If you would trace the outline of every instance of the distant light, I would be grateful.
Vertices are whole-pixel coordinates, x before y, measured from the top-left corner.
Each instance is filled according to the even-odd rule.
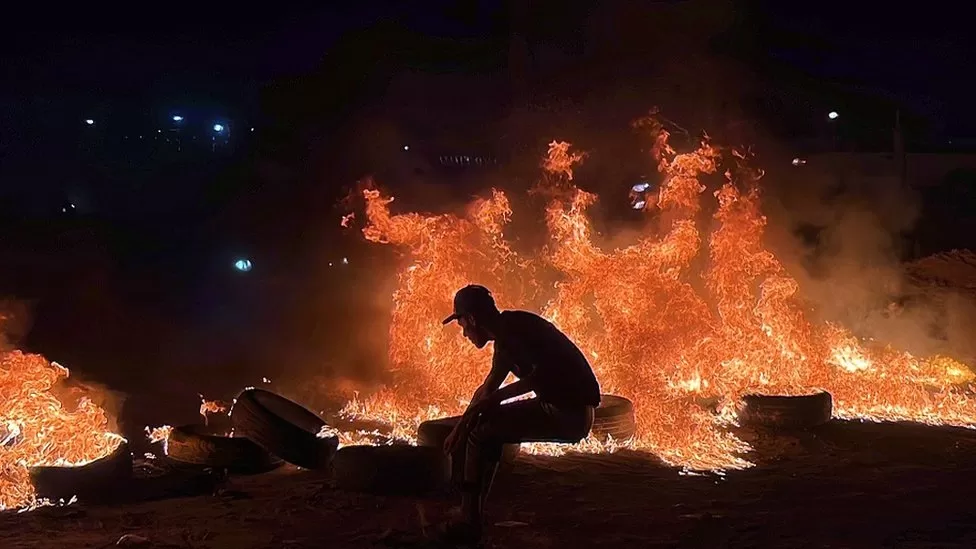
[[[792,161],[792,165],[795,166],[805,165],[807,163],[807,159],[795,158]]]
[[[251,127],[250,130],[252,132],[254,132],[255,128],[253,127]]]
[[[404,145],[403,148],[404,151],[409,151],[410,149],[409,145]]]
[[[834,120],[838,118],[839,116],[839,114],[835,111],[830,111],[827,116],[830,120]]]
[[[161,133],[162,131],[161,129],[157,129],[157,133]]]
[[[343,257],[342,260],[342,264],[346,265],[349,264],[349,261],[347,257]]]
[[[92,119],[86,119],[85,122],[88,125],[94,125],[94,120]]]
[[[223,125],[218,123],[213,125],[213,130],[218,133],[223,132],[225,128]]]
[[[172,119],[174,122],[180,122],[184,120],[184,119],[182,116],[178,115],[174,115],[173,114]]]
[[[632,187],[632,190],[639,193],[644,192],[651,186],[648,182],[642,182],[637,184]]]
[[[641,210],[645,208],[646,202],[645,200],[637,200],[633,205],[633,209],[636,210]]]
[[[241,272],[247,272],[251,271],[252,267],[252,263],[249,259],[243,258],[235,261],[234,266],[235,269]]]

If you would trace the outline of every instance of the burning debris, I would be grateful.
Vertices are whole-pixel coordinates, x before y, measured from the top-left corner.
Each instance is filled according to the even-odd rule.
[[[394,297],[389,353],[396,380],[389,387],[346,407],[348,414],[381,422],[400,434],[413,433],[420,422],[459,412],[487,369],[487,354],[473,349],[439,323],[442,311],[450,310],[454,290],[474,281],[494,288],[500,307],[534,304],[588,353],[603,389],[634,400],[638,434],[628,444],[653,452],[671,464],[692,469],[724,469],[750,466],[741,456],[750,448],[724,428],[734,420],[741,397],[747,394],[803,395],[827,390],[833,397],[835,417],[881,421],[907,420],[931,424],[976,425],[976,401],[956,384],[970,368],[947,357],[920,358],[894,348],[863,342],[842,326],[809,320],[799,296],[799,284],[762,242],[766,220],[760,210],[760,171],[752,166],[748,154],[703,142],[696,150],[679,154],[668,145],[668,134],[657,124],[644,123],[656,140],[651,156],[664,179],[642,207],[659,211],[660,226],[625,247],[607,250],[598,246],[586,211],[598,197],[571,185],[573,167],[584,157],[564,142],[553,142],[543,163],[550,183],[571,189],[554,195],[545,211],[549,244],[538,254],[524,255],[511,246],[503,231],[512,214],[508,196],[497,190],[471,204],[465,216],[390,213],[392,198],[372,189],[364,191],[367,223],[362,232],[368,241],[396,246],[410,252]],[[709,197],[700,176],[724,172],[726,182]],[[705,233],[700,215],[705,200],[714,200],[711,231]],[[580,449],[605,450],[602,445],[585,442]],[[704,270],[692,267],[699,256],[707,261]],[[703,400],[720,403],[711,408],[700,405]]]

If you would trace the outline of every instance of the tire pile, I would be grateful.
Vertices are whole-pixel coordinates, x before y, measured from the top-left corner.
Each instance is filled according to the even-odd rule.
[[[287,462],[306,469],[318,470],[330,467],[338,446],[338,437],[320,437],[319,433],[326,424],[319,416],[296,403],[272,392],[259,389],[248,389],[239,395],[230,415],[233,429],[233,437],[216,435],[203,426],[185,426],[174,428],[168,440],[167,455],[170,459],[185,463],[228,469],[230,473],[249,474],[267,472]]]
[[[445,456],[442,449],[445,440],[460,418],[452,417],[425,422],[418,428],[418,445],[347,446],[338,451],[338,438],[319,436],[326,424],[319,416],[291,400],[263,389],[247,389],[239,395],[230,414],[231,436],[226,436],[203,425],[188,425],[172,428],[167,441],[166,464],[184,476],[179,486],[157,476],[151,483],[139,481],[133,473],[134,463],[128,445],[124,443],[111,455],[81,467],[37,467],[32,470],[32,479],[39,496],[55,500],[75,496],[87,500],[104,500],[109,492],[116,501],[136,492],[184,496],[188,485],[198,493],[214,488],[226,474],[257,474],[273,470],[286,462],[310,470],[334,470],[337,486],[342,489],[375,493],[414,494],[442,490],[461,478],[463,455]],[[625,440],[633,436],[635,427],[633,403],[621,397],[603,394],[601,405],[597,408],[591,435],[599,440]],[[519,454],[520,444],[514,443],[504,446],[502,470],[512,469]]]
[[[249,389],[239,395],[231,414],[233,436],[218,434],[201,425],[190,425],[173,428],[167,441],[167,466],[164,473],[159,472],[134,475],[134,460],[126,442],[110,455],[83,466],[73,467],[36,467],[31,469],[31,477],[38,497],[53,500],[66,500],[75,496],[86,501],[120,501],[200,493],[214,489],[227,474],[256,474],[272,470],[287,462],[306,469],[322,470],[331,467],[338,445],[338,437],[319,437],[325,422],[317,415],[294,402],[271,392],[259,389]]]

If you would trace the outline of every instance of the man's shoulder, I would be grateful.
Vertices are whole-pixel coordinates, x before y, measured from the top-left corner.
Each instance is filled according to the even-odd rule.
[[[519,331],[527,329],[544,327],[545,326],[551,326],[550,322],[541,316],[533,312],[522,310],[506,310],[501,313],[503,323],[506,327],[515,328]]]

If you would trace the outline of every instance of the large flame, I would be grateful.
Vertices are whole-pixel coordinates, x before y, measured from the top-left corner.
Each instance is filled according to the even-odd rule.
[[[85,397],[80,399],[76,408],[72,410],[66,409],[52,391],[69,374],[67,369],[38,355],[12,351],[0,352],[0,430],[4,433],[0,441],[0,509],[19,508],[35,504],[35,493],[30,481],[29,468],[36,466],[79,466],[108,455],[118,448],[122,438],[108,431],[109,420],[104,410]]]
[[[907,420],[931,424],[976,425],[976,402],[955,384],[972,376],[966,366],[946,357],[919,358],[889,347],[868,346],[841,326],[810,321],[798,296],[798,283],[763,244],[765,218],[760,211],[760,171],[751,168],[745,154],[704,143],[695,151],[677,155],[667,142],[667,132],[651,122],[656,140],[651,154],[663,177],[658,195],[646,208],[658,211],[660,223],[627,247],[604,251],[596,244],[586,211],[598,198],[571,185],[573,166],[585,158],[563,142],[553,142],[543,163],[551,198],[545,216],[550,240],[542,252],[526,258],[512,249],[503,231],[512,214],[508,198],[498,190],[470,205],[465,215],[390,214],[391,199],[372,189],[365,192],[368,240],[397,246],[409,252],[409,263],[400,273],[395,295],[389,352],[396,382],[383,391],[349,404],[347,413],[382,421],[395,429],[397,436],[409,439],[413,428],[423,419],[460,411],[489,368],[490,354],[476,349],[459,336],[457,328],[441,326],[457,289],[473,281],[491,287],[501,307],[539,307],[544,315],[572,337],[589,356],[604,390],[634,400],[639,431],[629,445],[653,452],[669,463],[699,470],[748,467],[743,455],[749,447],[727,430],[742,394],[802,394],[825,389],[834,396],[834,416],[882,421]],[[701,175],[725,172],[725,183],[709,197]],[[703,219],[703,200],[714,198],[712,220]],[[588,440],[579,449],[606,449]],[[714,227],[703,237],[701,226]],[[555,284],[543,283],[553,273]]]

